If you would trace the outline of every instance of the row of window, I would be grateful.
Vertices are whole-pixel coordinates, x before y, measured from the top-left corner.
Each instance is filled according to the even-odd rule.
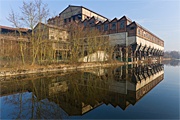
[[[64,19],[64,23],[65,23],[77,20],[81,20],[82,18],[82,14],[77,14],[79,15],[75,15],[69,18]]]
[[[106,23],[102,26],[103,25],[97,25],[97,29],[102,30],[102,27],[104,27],[104,31],[108,31],[109,29],[114,30],[116,30],[118,26],[118,23],[117,22],[113,22],[111,23]],[[90,20],[92,21],[86,22],[83,23],[85,27],[86,27],[88,24],[90,28],[91,25],[91,27],[95,25],[95,21],[94,20]],[[120,29],[124,29],[125,27],[125,21],[124,20],[120,22],[119,27]],[[111,27],[110,28],[110,26],[111,26]]]
[[[150,34],[149,33],[144,31],[140,29],[137,30],[138,32],[137,31],[138,35],[139,35],[148,39],[151,41],[156,43],[160,45],[163,45],[163,42],[154,36]]]
[[[110,27],[108,23],[105,23],[104,26],[104,31],[108,31],[109,29],[114,30],[116,30],[118,26],[117,22],[112,22],[110,25],[112,26]],[[125,27],[125,21],[121,21],[119,27],[120,29],[124,29]],[[97,29],[102,30],[102,26],[100,24],[99,26],[98,24]]]

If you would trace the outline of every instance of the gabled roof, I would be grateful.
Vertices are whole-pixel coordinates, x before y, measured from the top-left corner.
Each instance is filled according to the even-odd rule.
[[[45,26],[52,28],[63,30],[64,30],[66,29],[53,25],[47,24],[40,22],[34,27],[34,29],[40,24],[44,25]]]
[[[87,18],[83,20],[82,23],[87,22],[88,22],[88,19]]]
[[[134,21],[127,26],[128,27],[134,24],[136,26],[138,26],[136,22]]]
[[[121,17],[124,18],[132,22],[132,20],[126,16]]]
[[[109,22],[108,18],[107,20],[103,22],[103,24],[108,23],[109,23]]]
[[[122,16],[124,17],[121,17],[118,21],[122,20],[124,18],[129,21],[132,22],[132,20],[126,16]]]
[[[61,15],[61,13],[62,13],[67,9],[70,7],[80,7],[82,9],[83,8],[96,14],[106,19],[109,19],[105,17],[89,9],[83,6],[80,6],[70,5],[62,11],[59,15]]]
[[[110,23],[114,21],[117,21],[117,18],[114,18],[114,19],[110,21]]]
[[[5,26],[1,26],[0,24],[0,29],[15,30],[14,31],[18,30],[17,31],[19,30],[19,31],[23,32],[27,32],[31,29],[23,28],[16,28]]]
[[[101,25],[103,23],[100,21],[95,25]]]
[[[89,19],[88,18],[88,22],[92,20],[93,18],[95,21],[95,17],[94,16],[92,17]]]

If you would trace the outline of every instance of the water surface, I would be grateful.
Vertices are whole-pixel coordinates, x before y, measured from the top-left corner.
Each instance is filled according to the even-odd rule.
[[[106,68],[101,68],[81,70],[76,71],[60,72],[46,74],[30,75],[26,76],[26,75],[10,78],[0,78],[1,88],[1,95],[0,99],[1,105],[1,119],[179,119],[179,92],[180,78],[179,73],[180,73],[178,64],[173,65],[165,63],[165,65],[161,64],[157,64],[136,66],[128,65],[130,66],[121,66]]]

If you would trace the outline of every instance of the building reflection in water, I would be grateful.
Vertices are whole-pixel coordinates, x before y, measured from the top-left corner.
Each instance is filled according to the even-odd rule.
[[[127,66],[122,66],[114,68],[104,68],[81,70],[77,71],[53,73],[46,75],[43,74],[27,76],[20,76],[12,78],[1,78],[1,103],[5,105],[15,106],[11,108],[11,112],[9,116],[13,116],[13,118],[63,118],[69,116],[82,115],[95,108],[103,104],[110,104],[115,107],[119,107],[124,110],[131,104],[134,105],[146,94],[150,91],[160,82],[164,79],[164,68],[162,64],[155,64],[151,65],[145,65],[136,67],[131,65]]]

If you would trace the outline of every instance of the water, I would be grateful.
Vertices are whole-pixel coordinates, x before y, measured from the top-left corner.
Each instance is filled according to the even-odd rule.
[[[166,63],[165,65],[159,64],[139,66],[120,66],[109,68],[101,68],[64,72],[60,72],[44,74],[21,76],[10,78],[0,78],[1,88],[1,95],[0,100],[1,104],[0,115],[0,119],[179,119],[179,97],[180,75],[179,63],[170,64]]]

